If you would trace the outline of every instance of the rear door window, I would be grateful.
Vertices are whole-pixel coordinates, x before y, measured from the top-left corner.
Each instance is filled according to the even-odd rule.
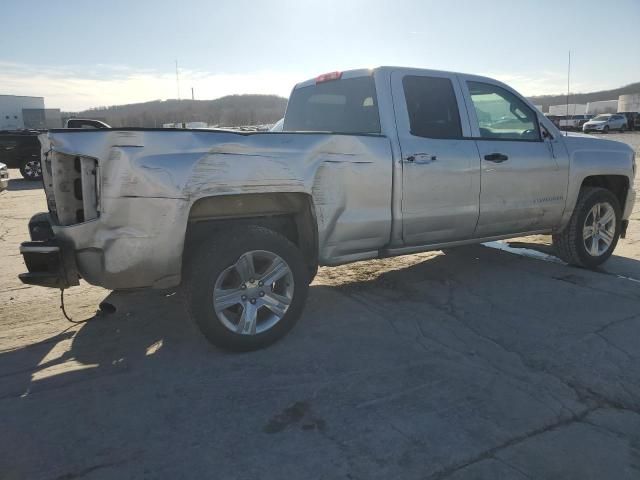
[[[339,133],[368,134],[380,134],[380,124],[374,79],[370,76],[347,79],[333,80],[295,89],[292,94],[288,104],[284,122],[284,131],[315,131]]]
[[[447,78],[422,76],[405,76],[402,82],[410,123],[410,133],[415,136],[438,139],[458,139],[462,137],[461,121],[455,94],[451,81]]]

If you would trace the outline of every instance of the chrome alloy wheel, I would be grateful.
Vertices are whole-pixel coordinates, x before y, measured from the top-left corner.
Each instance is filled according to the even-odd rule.
[[[26,162],[24,166],[24,172],[28,178],[39,178],[42,174],[41,165],[39,160],[31,160]]]
[[[612,205],[607,202],[601,202],[594,205],[587,215],[583,228],[583,240],[585,249],[592,257],[597,257],[605,253],[612,243],[615,237],[616,225],[616,218],[615,211]]]
[[[244,253],[235,263],[220,274],[215,284],[213,298],[214,309],[222,324],[234,333],[245,335],[255,335],[269,330],[284,317],[293,299],[294,287],[293,274],[288,264],[279,256],[272,252],[261,250],[254,250]]]

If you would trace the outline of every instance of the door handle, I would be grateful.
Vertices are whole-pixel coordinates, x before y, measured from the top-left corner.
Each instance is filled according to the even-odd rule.
[[[485,161],[490,161],[496,163],[501,163],[508,160],[508,156],[500,153],[491,153],[493,154],[488,154],[484,156]]]
[[[437,156],[429,154],[421,153],[416,154],[405,157],[405,161],[414,163],[419,164],[428,164],[433,162],[437,160]]]

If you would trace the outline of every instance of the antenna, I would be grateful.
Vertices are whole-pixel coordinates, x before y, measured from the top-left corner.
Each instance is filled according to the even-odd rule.
[[[178,62],[176,58],[175,62],[176,72],[176,76],[177,94],[177,99],[180,100],[180,94],[179,75]]]
[[[566,116],[569,117],[569,108],[570,86],[570,81],[571,59],[571,52],[569,49],[568,56],[568,65],[567,82],[567,86],[566,107]],[[567,133],[564,135],[568,135],[568,131]],[[567,129],[568,127],[568,123],[567,124]],[[568,121],[568,117],[567,120]]]

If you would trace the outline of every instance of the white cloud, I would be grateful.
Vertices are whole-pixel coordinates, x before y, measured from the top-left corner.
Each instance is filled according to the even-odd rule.
[[[169,72],[135,69],[122,65],[99,65],[89,68],[71,65],[52,67],[0,62],[0,94],[44,96],[46,108],[60,108],[66,111],[77,111],[92,107],[133,103],[177,97],[177,91],[175,71]],[[232,94],[253,93],[288,96],[293,85],[305,77],[295,73],[282,73],[270,71],[237,74],[217,73],[193,70],[180,70],[180,98],[191,98],[191,86],[195,91],[195,99],[212,99]]]

